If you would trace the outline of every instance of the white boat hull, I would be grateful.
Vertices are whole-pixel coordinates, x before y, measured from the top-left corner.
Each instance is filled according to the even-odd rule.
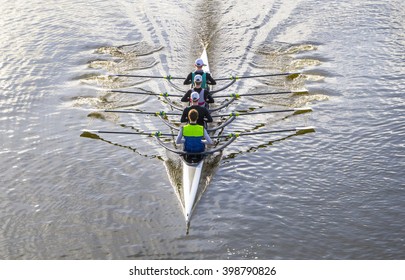
[[[188,224],[190,220],[196,199],[198,191],[204,161],[202,159],[198,164],[194,165],[189,165],[183,161],[183,191],[184,207],[184,211],[185,219]]]

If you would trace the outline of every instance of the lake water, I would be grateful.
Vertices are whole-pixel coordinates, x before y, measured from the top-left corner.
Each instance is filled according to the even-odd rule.
[[[1,137],[0,160],[0,259],[340,259],[405,259],[405,97],[405,5],[403,1],[367,0],[363,1],[331,0],[204,1],[204,5],[191,1],[87,1],[79,0],[43,1],[7,1],[1,0],[0,64],[0,124]],[[140,115],[96,113],[105,109],[138,109],[156,111],[169,108],[160,98],[108,92],[113,88],[177,93],[164,79],[128,79],[109,76],[116,73],[186,77],[203,48],[207,47],[211,70],[215,78],[286,72],[302,72],[298,78],[274,77],[238,80],[225,93],[240,93],[307,90],[308,94],[293,94],[246,97],[230,106],[229,110],[245,110],[249,108],[268,110],[310,106],[314,112],[296,115],[286,113],[240,117],[230,126],[229,131],[247,131],[259,125],[269,129],[315,126],[316,132],[302,135],[276,134],[241,137],[224,151],[218,166],[213,164],[207,178],[210,182],[194,212],[189,235],[187,235],[182,211],[172,184],[177,171],[168,167],[167,159],[173,158],[153,138],[128,135],[100,135],[100,141],[80,136],[83,129],[163,131],[168,130],[158,117]]]

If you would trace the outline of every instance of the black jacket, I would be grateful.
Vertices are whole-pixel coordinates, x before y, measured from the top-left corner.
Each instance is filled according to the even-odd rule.
[[[213,120],[208,110],[204,107],[196,105],[192,105],[184,109],[180,121],[184,123],[189,121],[188,118],[188,114],[191,109],[196,109],[198,113],[198,115],[197,124],[201,125],[205,127],[205,122],[212,122]]]

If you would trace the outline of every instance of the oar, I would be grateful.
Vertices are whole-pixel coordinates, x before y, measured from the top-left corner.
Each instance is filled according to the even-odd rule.
[[[141,111],[125,110],[104,110],[104,112],[117,113],[122,113],[139,114],[154,115],[159,116],[163,116],[163,117],[168,115],[175,116],[179,116],[183,113],[173,113],[161,111],[157,112],[145,112]]]
[[[162,136],[170,136],[168,137],[177,136],[174,134],[163,133],[159,131],[153,132],[136,132],[116,131],[96,130],[82,130],[82,137],[95,138],[100,138],[94,133],[103,134],[120,134],[139,135],[143,135],[159,137]]]
[[[228,95],[215,95],[215,98],[222,97],[233,97],[238,98],[246,96],[252,96],[265,95],[269,95],[288,94],[306,94],[309,92],[307,91],[282,91],[278,92],[273,92],[255,93],[251,93],[241,94],[235,93]]]
[[[118,77],[128,77],[145,78],[161,78],[169,80],[176,79],[186,79],[183,77],[172,77],[171,75],[163,76],[159,76],[145,75],[141,75],[123,74],[114,74],[109,76]]]
[[[215,98],[223,98],[232,97],[239,98],[245,96],[251,96],[268,95],[289,94],[306,94],[309,92],[307,91],[281,91],[279,92],[272,92],[256,93],[252,93],[242,94],[234,93],[227,95],[215,95]],[[166,92],[162,93],[144,92],[138,92],[122,90],[110,90],[110,92],[117,93],[124,93],[128,94],[145,95],[157,96],[170,97],[183,97],[183,95],[174,94],[170,94]]]
[[[311,126],[307,127],[299,127],[290,129],[272,130],[252,132],[229,133],[226,135],[215,136],[211,137],[216,139],[223,138],[237,138],[241,136],[257,135],[266,134],[282,133],[289,132],[295,132],[295,134],[300,135],[307,133],[315,132],[315,128]],[[113,134],[136,135],[144,135],[152,137],[156,137],[158,138],[163,136],[170,137],[176,136],[175,134],[163,133],[159,131],[153,132],[136,132],[116,131],[94,130],[88,130],[84,129],[86,130],[82,130],[82,134],[79,136],[95,139],[101,139],[97,134]]]
[[[260,75],[242,76],[237,76],[231,75],[230,77],[226,78],[219,78],[215,79],[216,81],[227,80],[235,80],[249,78],[271,77],[276,76],[286,76],[289,78],[293,79],[299,76],[302,73],[295,72],[289,73],[291,72],[287,72],[285,73],[265,74]],[[174,77],[170,75],[164,76],[143,75],[123,74],[114,74],[109,76],[118,77],[125,77],[146,78],[161,78],[169,80],[180,79],[186,79],[183,77]]]
[[[296,72],[294,73],[286,72],[288,73],[284,73],[266,74],[259,75],[243,76],[233,76],[233,75],[227,78],[219,78],[215,79],[216,81],[225,80],[235,80],[249,78],[258,78],[263,77],[282,76],[286,76],[291,79],[293,79],[299,76],[301,73]]]
[[[162,93],[143,92],[141,92],[127,91],[123,90],[111,90],[111,92],[116,93],[124,93],[129,94],[146,95],[157,96],[170,97],[168,96],[175,97],[183,97],[183,95],[180,95],[170,94],[166,92]]]
[[[277,113],[290,112],[294,112],[294,114],[299,114],[309,112],[313,111],[312,110],[311,108],[295,108],[291,109],[277,110],[265,111],[261,111],[243,112],[233,112],[229,114],[219,115],[215,115],[211,117],[219,117],[236,116],[247,115],[258,114]]]
[[[211,138],[221,138],[236,137],[252,135],[269,134],[275,133],[294,132],[297,134],[303,134],[308,133],[315,132],[315,128],[310,126],[308,127],[300,127],[288,129],[276,130],[259,131],[255,132],[248,132],[234,133],[230,133],[226,135],[217,136]]]
[[[221,117],[234,116],[249,115],[258,114],[277,113],[290,112],[294,112],[294,114],[299,114],[309,112],[313,111],[312,110],[311,108],[294,108],[293,109],[275,110],[267,111],[263,111],[241,112],[233,112],[229,114],[215,115],[211,116],[214,117]],[[104,110],[104,112],[115,113],[119,113],[140,114],[153,115],[165,117],[163,116],[178,116],[182,115],[182,113],[170,112],[165,112],[163,111],[153,112],[137,111],[129,110]]]

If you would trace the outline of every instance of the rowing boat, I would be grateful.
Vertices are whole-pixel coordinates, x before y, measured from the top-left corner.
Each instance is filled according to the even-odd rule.
[[[182,156],[182,166],[183,178],[182,182],[183,198],[184,201],[183,208],[185,219],[187,225],[189,228],[189,225],[193,209],[196,199],[197,193],[199,186],[203,167],[204,163],[204,156],[200,157],[198,161],[187,160],[186,157]],[[201,59],[204,61],[205,65],[202,69],[206,72],[210,72],[208,58],[207,53],[205,47],[201,55]]]
[[[303,127],[283,129],[278,130],[252,131],[236,133],[231,133],[224,135],[215,132],[221,131],[239,116],[244,115],[275,113],[283,113],[290,112],[296,114],[312,111],[310,108],[298,108],[278,110],[264,111],[234,112],[227,114],[217,114],[218,111],[228,106],[242,95],[230,94],[232,95],[215,95],[215,98],[219,98],[226,97],[228,101],[224,102],[210,109],[213,118],[220,118],[229,117],[224,121],[221,119],[222,124],[207,128],[212,138],[216,138],[222,143],[214,148],[208,149],[202,153],[191,155],[175,147],[174,148],[167,145],[160,139],[163,137],[169,137],[173,139],[177,134],[173,133],[150,132],[85,130],[82,136],[97,139],[93,133],[136,134],[154,136],[160,145],[170,152],[177,154],[181,158],[182,166],[182,186],[178,189],[173,185],[178,193],[183,210],[188,232],[193,211],[196,206],[198,199],[204,191],[201,187],[201,179],[206,160],[209,155],[218,154],[220,159],[223,150],[240,136],[244,136],[257,134],[280,133],[287,133],[302,134],[315,131],[313,127]],[[178,125],[174,125],[168,116],[180,116],[181,112],[149,112],[125,110],[104,110],[104,112],[123,113],[146,114],[159,116],[172,131],[177,131],[180,129]],[[180,97],[183,95],[176,95],[165,93],[161,94],[148,92],[138,92],[119,90],[112,90],[112,92],[119,92],[129,94],[138,94],[163,96],[172,109],[183,110],[184,108],[173,103],[169,97]],[[216,91],[210,91],[213,93],[226,89],[238,79],[243,78],[289,75],[295,75],[298,73],[283,73],[279,74],[273,74],[239,77],[231,76],[231,82]],[[116,75],[114,76],[133,77],[166,78],[175,89],[183,91],[170,81],[174,79],[184,79],[179,77],[176,78],[169,75],[162,77],[138,75]],[[284,92],[253,93],[245,94],[243,96],[263,95],[272,94],[297,94],[301,92],[282,91]],[[205,64],[203,69],[206,73],[210,71],[206,49],[204,48],[201,57]],[[221,80],[225,80],[225,78],[218,78],[217,81]],[[85,133],[91,133],[92,137]],[[223,139],[228,140],[223,143]]]

